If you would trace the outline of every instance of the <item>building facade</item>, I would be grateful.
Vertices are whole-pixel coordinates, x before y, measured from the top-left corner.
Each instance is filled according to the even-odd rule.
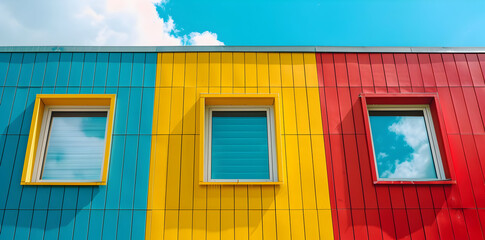
[[[485,49],[382,48],[246,47],[168,48],[158,47],[111,48],[81,47],[5,47],[0,49],[0,79],[1,85],[0,116],[0,239],[485,239],[485,233],[485,103]],[[97,150],[83,150],[71,128],[61,142],[77,149],[76,156],[84,161],[60,166],[62,157],[48,158],[47,142],[43,148],[42,135],[53,147],[55,135],[53,115],[46,116],[48,108],[59,107],[69,108],[68,112],[90,114],[105,106],[107,127],[102,129],[106,151],[101,150],[99,181],[87,181],[67,172],[81,172]],[[377,131],[381,119],[414,119],[410,127],[399,121],[382,128],[386,135]],[[230,133],[218,131],[217,116],[226,130],[228,119],[235,122]],[[251,139],[251,147],[243,149],[242,137],[233,140],[240,135]],[[257,118],[263,108],[268,109],[260,126]],[[263,126],[263,143],[255,137]],[[252,154],[262,146],[264,158]],[[254,169],[263,160],[264,170]],[[217,177],[219,173],[232,175],[237,177]]]

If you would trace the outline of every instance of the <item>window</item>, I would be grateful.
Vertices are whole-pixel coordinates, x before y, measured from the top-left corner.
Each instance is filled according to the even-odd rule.
[[[199,115],[200,127],[200,155],[201,159],[199,177],[200,184],[278,184],[282,183],[281,174],[280,154],[279,113],[279,103],[277,94],[201,94]]]
[[[207,160],[206,164],[207,174],[207,181],[228,181],[232,182],[245,181],[254,182],[277,181],[274,141],[274,128],[273,111],[271,106],[234,107],[228,106],[212,106],[207,108],[207,120],[206,128],[207,136],[206,140],[207,144]]]
[[[65,94],[53,95],[38,95],[35,103],[22,179],[22,184],[53,185],[100,185],[106,183],[110,149],[112,125],[114,112],[115,95],[93,95],[75,94],[69,95]]]
[[[407,183],[418,184],[443,184],[454,183],[454,172],[452,168],[449,146],[441,112],[436,94],[361,94],[367,139],[369,150],[369,155],[373,172],[374,183],[379,184]]]
[[[378,179],[395,180],[441,180],[445,179],[444,173],[433,124],[429,106],[423,105],[400,105],[396,106],[380,105],[368,105],[369,118],[374,155],[377,168]]]
[[[36,159],[36,164],[34,170],[34,181],[100,181],[101,179],[105,147],[107,125],[108,107],[89,108],[52,106],[45,109],[43,122],[41,130],[40,139],[37,149],[38,153]]]

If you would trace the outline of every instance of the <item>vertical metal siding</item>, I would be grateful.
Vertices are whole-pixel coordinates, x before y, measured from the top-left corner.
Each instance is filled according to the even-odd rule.
[[[0,79],[2,95],[0,105],[0,150],[1,154],[0,167],[0,239],[70,239],[110,239],[121,238],[144,239],[145,227],[150,159],[151,131],[153,110],[157,53],[151,53],[8,53],[0,53]],[[20,178],[35,96],[39,93],[117,93],[117,101],[114,133],[107,186],[20,186]]]
[[[321,114],[319,103],[318,84],[315,55],[311,53],[283,53],[203,52],[199,53],[159,53],[155,98],[152,146],[152,154],[146,239],[322,239],[333,238],[331,215],[326,171]],[[199,156],[196,152],[199,140],[199,126],[196,122],[199,109],[195,106],[200,93],[279,93],[282,99],[282,158],[280,162],[284,167],[284,184],[276,186],[267,185],[261,186],[199,185],[198,178]]]
[[[485,214],[483,210],[485,202],[485,154],[481,145],[483,141],[485,109],[485,54],[383,54],[323,53],[317,55],[317,61],[323,122],[326,144],[326,151],[331,204],[336,239],[485,239]],[[359,96],[362,93],[383,93],[438,92],[446,126],[456,173],[457,185],[372,185],[370,162],[368,155]]]

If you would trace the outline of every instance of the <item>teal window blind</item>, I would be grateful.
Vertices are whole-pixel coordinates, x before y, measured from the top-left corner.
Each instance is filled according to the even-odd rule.
[[[101,177],[101,173],[104,157],[107,116],[107,112],[52,112],[47,139],[47,143],[41,177],[42,180],[80,180],[84,181],[91,180],[99,180]]]
[[[269,144],[268,135],[268,117],[266,111],[212,111],[211,156],[211,179],[245,179],[266,180],[270,180]]]

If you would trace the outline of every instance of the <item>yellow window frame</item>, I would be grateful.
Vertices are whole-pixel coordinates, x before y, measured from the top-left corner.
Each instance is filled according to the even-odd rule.
[[[106,185],[111,146],[113,125],[116,95],[112,94],[38,94],[36,97],[33,113],[26,153],[21,181],[21,185]],[[61,182],[63,181],[56,182],[52,181],[46,182],[38,182],[33,179],[33,174],[41,129],[43,122],[44,109],[49,106],[109,106],[109,109],[106,140],[105,145],[105,153],[103,161],[103,169],[101,179],[100,181],[90,182]]]
[[[284,181],[283,176],[281,149],[281,133],[280,129],[281,123],[281,106],[280,99],[278,94],[200,94],[199,99],[199,127],[200,131],[199,152],[199,184],[202,185],[281,185]],[[205,149],[205,118],[206,120],[205,112],[207,106],[218,106],[216,105],[231,106],[273,106],[274,115],[275,137],[275,143],[277,175],[278,181],[272,182],[208,182],[204,181]]]

